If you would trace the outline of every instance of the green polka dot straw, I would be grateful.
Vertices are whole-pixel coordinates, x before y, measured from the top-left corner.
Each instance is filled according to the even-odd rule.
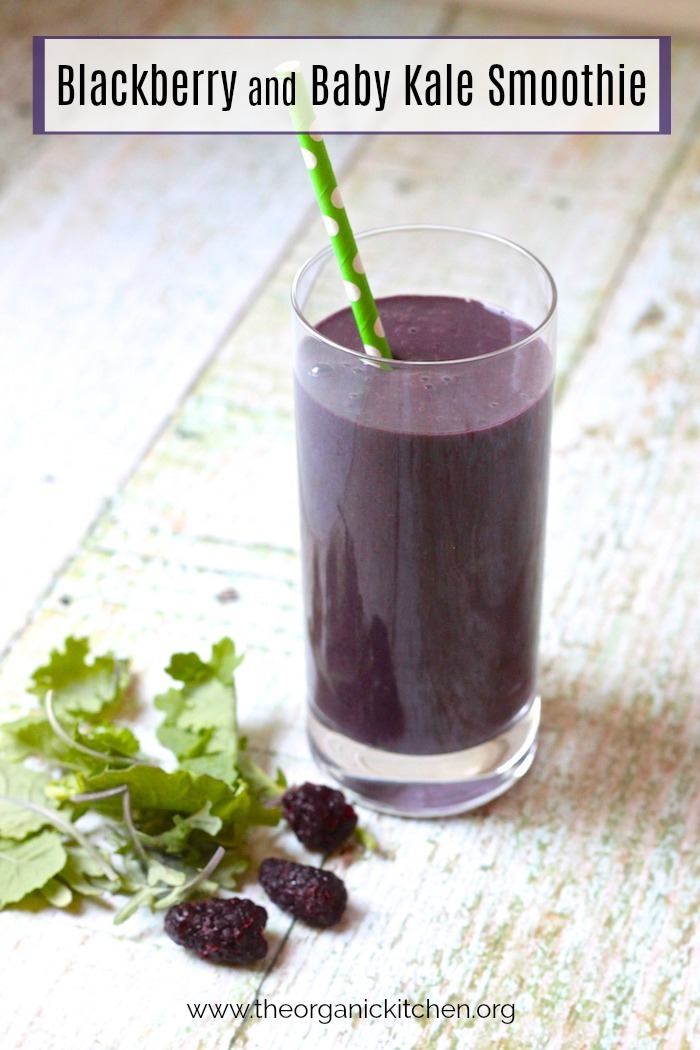
[[[367,355],[391,359],[392,356],[369,284],[323,138],[318,132],[314,111],[298,62],[294,61],[276,67],[276,72],[282,77],[295,76],[295,103],[288,107],[306,165],[310,175],[321,213],[341,274],[349,302]]]

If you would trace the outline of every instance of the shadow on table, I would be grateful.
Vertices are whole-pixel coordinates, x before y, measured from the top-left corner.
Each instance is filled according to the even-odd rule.
[[[577,681],[566,687],[544,689],[542,722],[537,756],[530,772],[510,791],[478,812],[493,818],[588,829],[592,833],[616,827],[630,831],[636,826],[666,819],[681,819],[700,788],[697,771],[700,766],[700,721],[693,709],[694,698],[687,691],[660,688],[644,689],[633,684],[628,681]]]

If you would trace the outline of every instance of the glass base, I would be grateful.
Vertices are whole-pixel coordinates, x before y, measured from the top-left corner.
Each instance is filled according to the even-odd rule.
[[[399,816],[430,817],[451,815],[477,808],[505,792],[527,772],[535,756],[541,709],[540,697],[536,697],[525,713],[502,734],[473,748],[444,754],[414,756],[381,750],[359,743],[328,728],[310,713],[308,724],[308,734],[312,752],[318,764],[332,776],[357,801],[379,811]]]

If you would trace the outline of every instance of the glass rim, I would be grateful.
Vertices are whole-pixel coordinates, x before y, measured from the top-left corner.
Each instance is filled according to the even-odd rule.
[[[400,224],[371,228],[355,234],[357,242],[388,233],[431,232],[460,234],[494,242],[514,251],[531,262],[545,278],[550,294],[550,303],[544,318],[527,336],[513,343],[481,355],[450,360],[449,365],[483,361],[511,352],[537,340],[543,331],[552,321],[556,312],[558,301],[557,287],[551,272],[538,257],[518,243],[500,235],[472,228],[430,223],[424,224]],[[310,269],[333,256],[333,247],[328,245],[311,255],[298,269],[291,284],[291,302],[294,315],[311,336],[329,346],[374,366],[380,364],[388,369],[445,367],[446,361],[425,361],[378,358],[335,342],[319,332],[306,318],[299,300],[300,285]]]

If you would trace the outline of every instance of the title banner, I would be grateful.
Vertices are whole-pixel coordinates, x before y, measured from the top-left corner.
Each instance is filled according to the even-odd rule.
[[[288,105],[295,105],[295,78],[279,78],[275,68],[291,61],[299,61],[321,133],[671,133],[670,37],[476,37],[156,38],[34,37],[34,133],[291,133]]]

